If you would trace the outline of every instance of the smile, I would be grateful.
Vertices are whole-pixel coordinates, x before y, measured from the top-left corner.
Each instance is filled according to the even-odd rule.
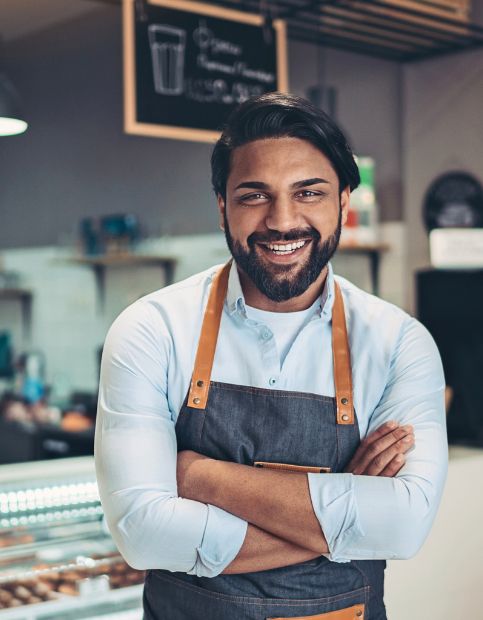
[[[303,247],[307,242],[305,239],[304,241],[300,241],[286,244],[270,244],[264,246],[271,251],[276,255],[283,256],[291,254],[297,250]]]

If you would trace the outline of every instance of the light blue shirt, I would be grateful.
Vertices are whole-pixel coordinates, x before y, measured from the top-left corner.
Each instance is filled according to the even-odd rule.
[[[118,548],[132,566],[139,569],[164,569],[211,577],[218,575],[236,556],[244,540],[248,523],[216,507],[177,496],[175,423],[190,385],[203,315],[213,277],[219,267],[214,268],[146,296],[125,310],[111,327],[105,345],[102,362],[95,451],[99,489],[109,528]],[[328,543],[330,560],[341,562],[357,559],[404,559],[413,556],[421,547],[433,522],[442,493],[447,464],[443,373],[439,353],[429,333],[420,323],[400,309],[366,293],[337,276],[343,294],[351,354],[355,408],[362,438],[390,419],[414,426],[415,444],[407,454],[405,465],[395,478],[356,476],[348,473],[308,474],[312,505]],[[273,335],[267,326],[247,317],[237,270],[232,266],[212,374],[213,381],[264,388],[335,396],[332,355],[331,316],[334,297],[334,278],[331,267],[319,307],[298,333],[282,365]]]

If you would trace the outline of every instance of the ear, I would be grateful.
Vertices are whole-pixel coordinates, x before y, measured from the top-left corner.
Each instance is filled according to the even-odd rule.
[[[350,186],[347,186],[342,192],[340,197],[341,213],[341,221],[343,227],[346,224],[349,207],[350,201]]]
[[[225,228],[224,226],[225,206],[225,202],[220,194],[218,194],[217,199],[217,201],[220,213],[220,227],[224,232]]]

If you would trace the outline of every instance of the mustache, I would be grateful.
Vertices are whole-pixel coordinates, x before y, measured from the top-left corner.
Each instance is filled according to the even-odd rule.
[[[318,241],[322,238],[320,234],[313,226],[308,228],[300,228],[292,229],[284,233],[277,231],[269,231],[265,233],[257,232],[252,233],[247,239],[247,245],[252,249],[256,243],[296,242],[302,240],[314,239]]]

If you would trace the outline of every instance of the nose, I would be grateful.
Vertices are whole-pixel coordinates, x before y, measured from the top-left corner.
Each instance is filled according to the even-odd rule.
[[[297,205],[293,203],[288,197],[280,196],[273,199],[266,217],[265,223],[268,228],[282,233],[299,227],[301,223],[301,217]]]

